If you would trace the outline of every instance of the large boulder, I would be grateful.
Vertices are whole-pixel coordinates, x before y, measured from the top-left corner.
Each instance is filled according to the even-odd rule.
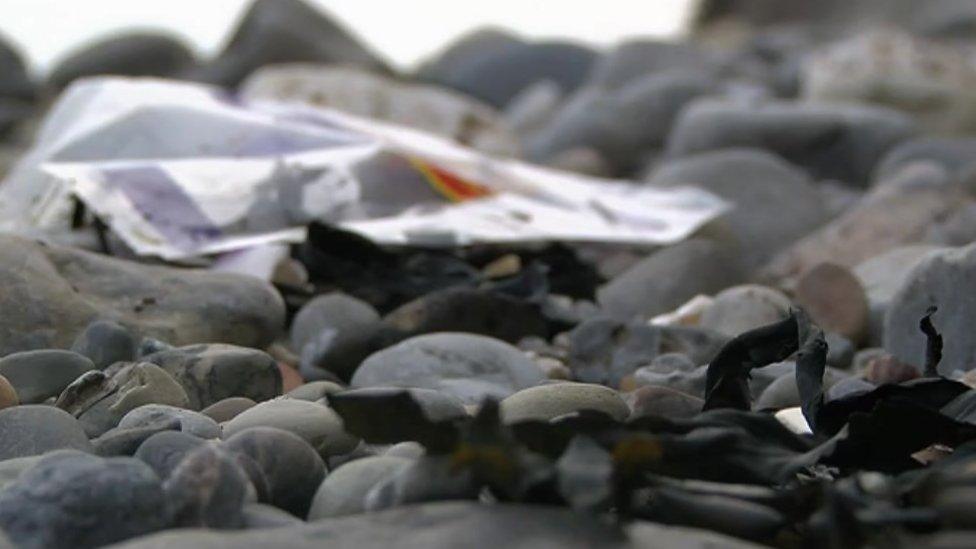
[[[221,342],[257,347],[268,345],[281,331],[284,323],[284,304],[279,294],[268,284],[246,276],[145,265],[99,255],[72,248],[44,244],[13,236],[0,236],[0,307],[5,313],[0,320],[0,356],[19,351],[47,348],[68,348],[78,334],[95,318],[113,319],[141,334],[179,345],[204,342]]]
[[[920,244],[896,248],[871,258],[857,265],[853,272],[864,289],[867,298],[869,310],[869,343],[873,346],[879,346],[883,344],[884,321],[885,315],[895,296],[909,278],[913,269],[932,253],[942,249],[938,246]]]
[[[95,365],[87,358],[76,353],[62,350],[38,350],[16,353],[0,358],[0,374],[13,385],[21,403],[30,404],[41,403],[50,398],[58,396],[66,387],[85,372],[95,369]]]
[[[976,244],[965,247],[933,252],[914,268],[906,282],[894,297],[885,317],[884,341],[886,349],[903,362],[919,366],[924,365],[926,336],[919,330],[919,322],[930,306],[938,306],[938,312],[932,318],[933,323],[944,339],[943,358],[939,367],[940,373],[949,374],[956,370],[969,370],[976,367],[976,333],[972,328],[976,322],[976,294],[973,289],[976,278]]]

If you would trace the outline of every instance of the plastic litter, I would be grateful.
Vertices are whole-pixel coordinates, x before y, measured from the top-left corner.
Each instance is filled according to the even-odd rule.
[[[511,243],[554,240],[659,245],[677,242],[728,209],[724,200],[695,187],[660,189],[545,169],[514,160],[490,157],[431,134],[308,105],[243,100],[215,87],[163,80],[103,77],[76,82],[61,97],[49,113],[35,145],[0,187],[0,230],[28,233],[69,231],[76,197],[137,253],[172,260],[244,249],[260,245],[304,241],[306,225],[313,221],[327,222],[363,235],[379,244],[445,247],[483,243]]]

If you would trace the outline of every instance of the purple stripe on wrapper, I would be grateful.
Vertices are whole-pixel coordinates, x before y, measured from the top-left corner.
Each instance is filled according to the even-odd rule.
[[[106,168],[102,173],[105,184],[123,194],[144,219],[166,239],[168,243],[183,250],[192,251],[221,236],[221,231],[200,209],[191,197],[163,170],[156,167],[146,166],[142,167]]]

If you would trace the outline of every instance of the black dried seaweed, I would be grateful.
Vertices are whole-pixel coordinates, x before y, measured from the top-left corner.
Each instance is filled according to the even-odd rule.
[[[751,404],[751,398],[748,385],[751,370],[784,360],[797,351],[798,330],[797,315],[795,312],[784,320],[743,333],[729,341],[709,364],[706,377],[705,400],[703,411],[718,408],[730,408],[749,411]]]
[[[826,402],[822,407],[816,418],[817,432],[829,436],[836,435],[848,422],[854,413],[871,413],[881,402],[892,401],[911,403],[915,407],[938,411],[956,398],[970,390],[965,384],[943,378],[931,379],[926,378],[907,381],[900,384],[886,384],[866,393],[856,393],[846,397]]]
[[[314,222],[308,226],[307,239],[297,248],[296,257],[306,268],[312,281],[318,288],[317,293],[336,288],[368,302],[382,312],[386,312],[402,304],[436,290],[459,286],[472,288],[482,281],[477,269],[449,253],[441,251],[415,250],[410,255],[385,249],[358,234],[322,223]]]
[[[913,458],[912,454],[934,445],[941,445],[951,448],[976,439],[976,426],[959,422],[941,414],[938,410],[919,405],[909,399],[888,399],[879,401],[869,412],[859,412],[851,415],[846,426],[832,439],[823,446],[822,463],[849,470],[860,469],[893,473],[898,473],[920,467],[921,463]]]
[[[636,492],[630,511],[634,517],[670,525],[709,529],[739,538],[760,542],[769,542],[775,539],[778,533],[788,525],[787,520],[781,513],[764,505],[734,497],[715,494],[700,494],[690,493],[679,489],[661,487]]]
[[[363,393],[355,391],[339,392],[328,396],[329,406],[342,417],[345,430],[371,444],[392,444],[409,440],[418,442],[426,448],[429,454],[438,454],[447,453],[455,447],[458,441],[458,429],[456,421],[431,421],[421,406],[407,390],[392,390],[388,391]]]
[[[926,336],[926,353],[924,371],[924,377],[930,378],[939,376],[937,368],[942,359],[943,347],[943,339],[932,323],[932,316],[938,311],[937,307],[933,306],[928,309],[919,324],[920,329]]]
[[[549,420],[503,424],[497,401],[485,400],[477,415],[444,422],[431,421],[407,390],[373,394],[340,393],[328,397],[350,431],[369,442],[386,444],[417,439],[440,464],[436,475],[460,475],[471,489],[495,500],[560,505],[621,520],[636,519],[707,529],[778,547],[861,547],[867,544],[898,545],[938,526],[939,516],[932,504],[951,479],[969,478],[976,454],[976,425],[966,422],[976,408],[976,393],[962,384],[941,378],[915,380],[825,402],[822,383],[827,347],[823,332],[801,314],[745,338],[714,362],[733,374],[713,385],[713,392],[731,391],[725,402],[745,398],[727,387],[753,368],[799,349],[796,374],[804,413],[815,433],[811,436],[793,433],[771,414],[722,406],[682,420],[648,415],[622,422],[597,411],[579,411]],[[934,449],[959,452],[926,469],[917,452]],[[864,476],[863,471],[875,471],[895,476]]]
[[[806,341],[802,343],[797,356],[795,372],[796,383],[801,400],[801,409],[804,417],[812,430],[818,433],[818,418],[824,403],[823,378],[826,368],[828,348],[823,331],[816,330],[808,336]]]

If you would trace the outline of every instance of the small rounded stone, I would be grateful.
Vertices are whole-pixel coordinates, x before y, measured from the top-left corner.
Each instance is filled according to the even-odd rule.
[[[791,303],[787,297],[777,290],[759,285],[741,285],[724,290],[716,295],[714,299],[703,311],[700,321],[700,326],[733,337],[750,330],[779,321],[789,315]]]
[[[107,320],[97,320],[88,325],[72,344],[71,350],[89,358],[98,369],[103,369],[117,362],[126,362],[135,360],[138,354],[139,341],[129,329],[116,322]]]
[[[168,478],[172,472],[187,454],[204,443],[204,439],[179,431],[164,431],[152,435],[141,444],[134,455],[152,468],[160,478],[164,480]]]
[[[320,455],[305,440],[290,432],[271,427],[255,427],[238,432],[224,441],[222,447],[238,456],[256,489],[260,500],[272,504],[301,518],[306,516],[316,490],[326,475],[326,467]]]

